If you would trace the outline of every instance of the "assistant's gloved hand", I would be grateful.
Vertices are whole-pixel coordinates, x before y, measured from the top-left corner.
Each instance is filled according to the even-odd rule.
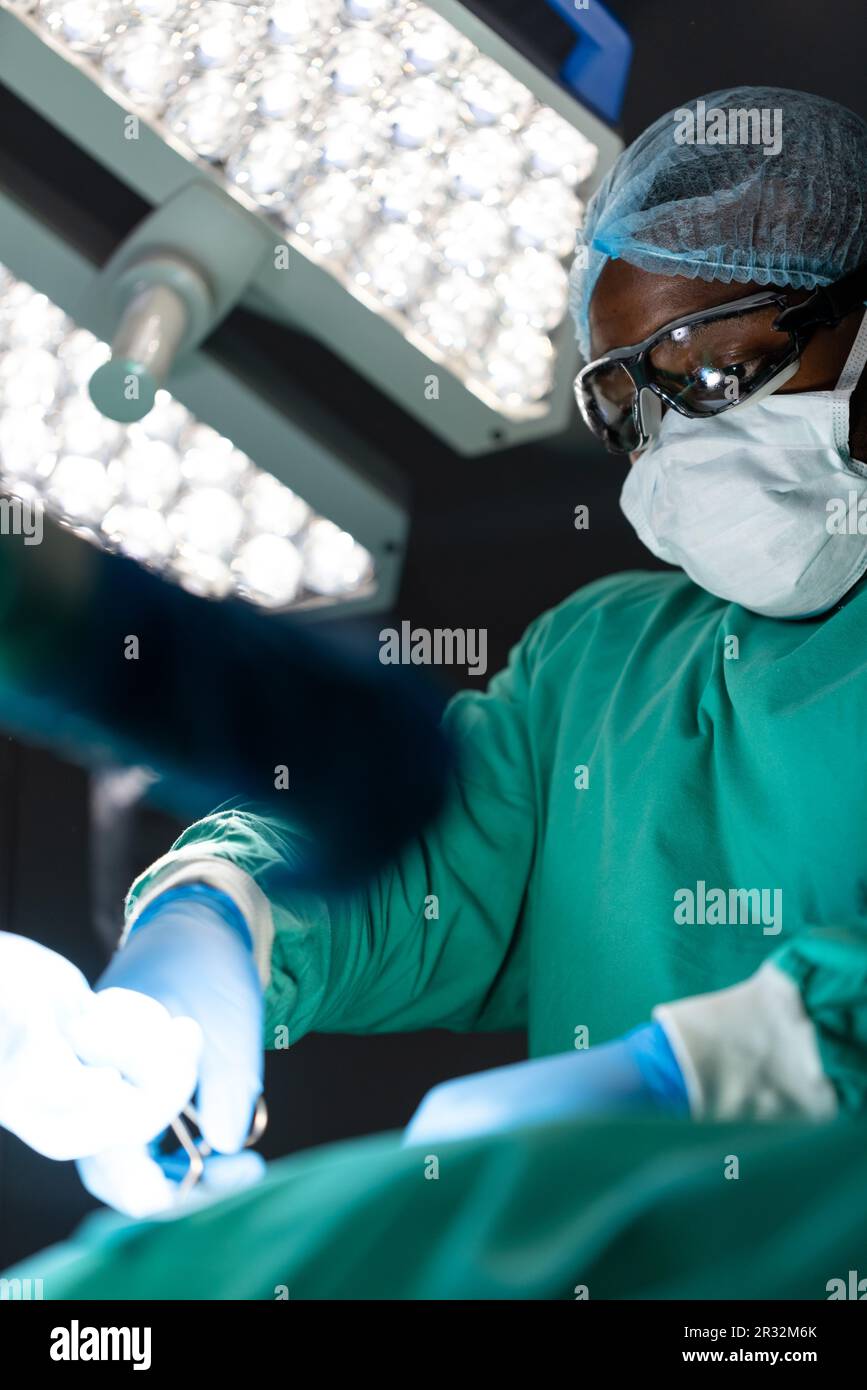
[[[187,1101],[195,1085],[201,1041],[200,1029],[187,1019],[174,1019],[154,1000],[113,990],[94,995],[80,971],[62,956],[26,938],[0,932],[0,1123],[37,1151],[53,1159],[79,1158],[102,1150],[108,1143],[144,1144],[160,1132]]]
[[[187,1167],[184,1157],[155,1157],[151,1149],[140,1146],[117,1146],[79,1161],[77,1167],[84,1186],[103,1203],[133,1218],[140,1219],[171,1208],[179,1202],[182,1181]],[[183,1198],[184,1210],[256,1183],[265,1174],[265,1163],[261,1155],[250,1149],[230,1155],[214,1155],[205,1159],[202,1177],[195,1187]]]
[[[263,1058],[263,990],[253,957],[251,935],[241,911],[225,893],[199,883],[182,885],[158,895],[136,920],[125,945],[115,955],[96,989],[123,988],[157,999],[172,1016],[193,1019],[200,1028],[203,1042],[197,1077],[196,1109],[202,1136],[219,1155],[234,1155],[243,1147],[249,1131],[254,1107],[262,1088]],[[83,1183],[95,1196],[130,1215],[140,1216],[173,1204],[178,1189],[169,1165],[145,1149],[121,1143],[78,1165]],[[262,1161],[248,1154],[234,1168],[244,1181],[259,1175]]]
[[[654,1112],[684,1115],[688,1113],[687,1093],[681,1072],[662,1027],[656,1022],[637,1028],[620,1040],[590,1048],[478,1073],[439,1085],[428,1092],[406,1128],[403,1143],[415,1145],[501,1132],[525,1125],[592,1115]]]

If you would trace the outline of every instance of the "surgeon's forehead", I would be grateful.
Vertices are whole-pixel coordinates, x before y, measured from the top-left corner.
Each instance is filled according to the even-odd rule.
[[[681,316],[739,299],[762,290],[763,286],[733,282],[727,283],[656,274],[639,269],[622,260],[608,260],[598,280],[590,304],[591,351],[593,357],[639,342],[667,323]]]

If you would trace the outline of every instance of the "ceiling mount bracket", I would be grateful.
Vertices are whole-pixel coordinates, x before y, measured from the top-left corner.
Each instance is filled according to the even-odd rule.
[[[205,181],[192,181],[142,221],[99,273],[91,293],[91,305],[104,337],[112,343],[111,359],[96,370],[89,384],[91,400],[104,415],[127,424],[142,419],[152,409],[156,393],[177,366],[207,336],[242,295],[264,259],[272,239],[223,192]]]

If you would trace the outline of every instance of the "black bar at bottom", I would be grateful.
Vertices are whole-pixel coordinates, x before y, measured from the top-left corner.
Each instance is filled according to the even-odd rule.
[[[464,1362],[465,1333],[490,1370],[501,1356],[521,1345],[539,1369],[563,1353],[576,1371],[637,1369],[649,1376],[675,1368],[803,1365],[822,1371],[850,1366],[863,1350],[866,1320],[857,1300],[720,1302],[575,1301],[574,1305],[429,1303],[400,1304],[401,1361],[415,1343],[416,1373],[423,1363],[426,1382],[430,1383],[437,1353],[449,1375]],[[111,1373],[195,1373],[199,1385],[210,1372],[223,1379],[232,1366],[243,1361],[249,1376],[267,1379],[280,1364],[291,1377],[303,1348],[306,1381],[319,1355],[329,1381],[335,1376],[335,1344],[321,1332],[341,1327],[337,1344],[347,1347],[357,1370],[392,1362],[397,1349],[395,1305],[372,1302],[334,1306],[289,1300],[268,1306],[258,1303],[146,1302],[41,1302],[32,1297],[0,1300],[0,1336],[5,1366],[60,1375]]]

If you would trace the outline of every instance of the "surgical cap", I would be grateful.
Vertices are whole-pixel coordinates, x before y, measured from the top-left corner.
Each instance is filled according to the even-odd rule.
[[[829,99],[787,89],[743,86],[714,92],[660,117],[622,153],[590,201],[571,274],[570,303],[582,356],[589,358],[589,305],[597,280],[608,259],[620,257],[640,269],[659,274],[810,289],[834,281],[867,259],[867,121]],[[765,111],[768,136],[776,123],[781,135],[777,154],[764,134],[765,143],[678,143],[675,132],[684,130],[683,112],[695,110],[702,99],[710,131],[711,109]]]

